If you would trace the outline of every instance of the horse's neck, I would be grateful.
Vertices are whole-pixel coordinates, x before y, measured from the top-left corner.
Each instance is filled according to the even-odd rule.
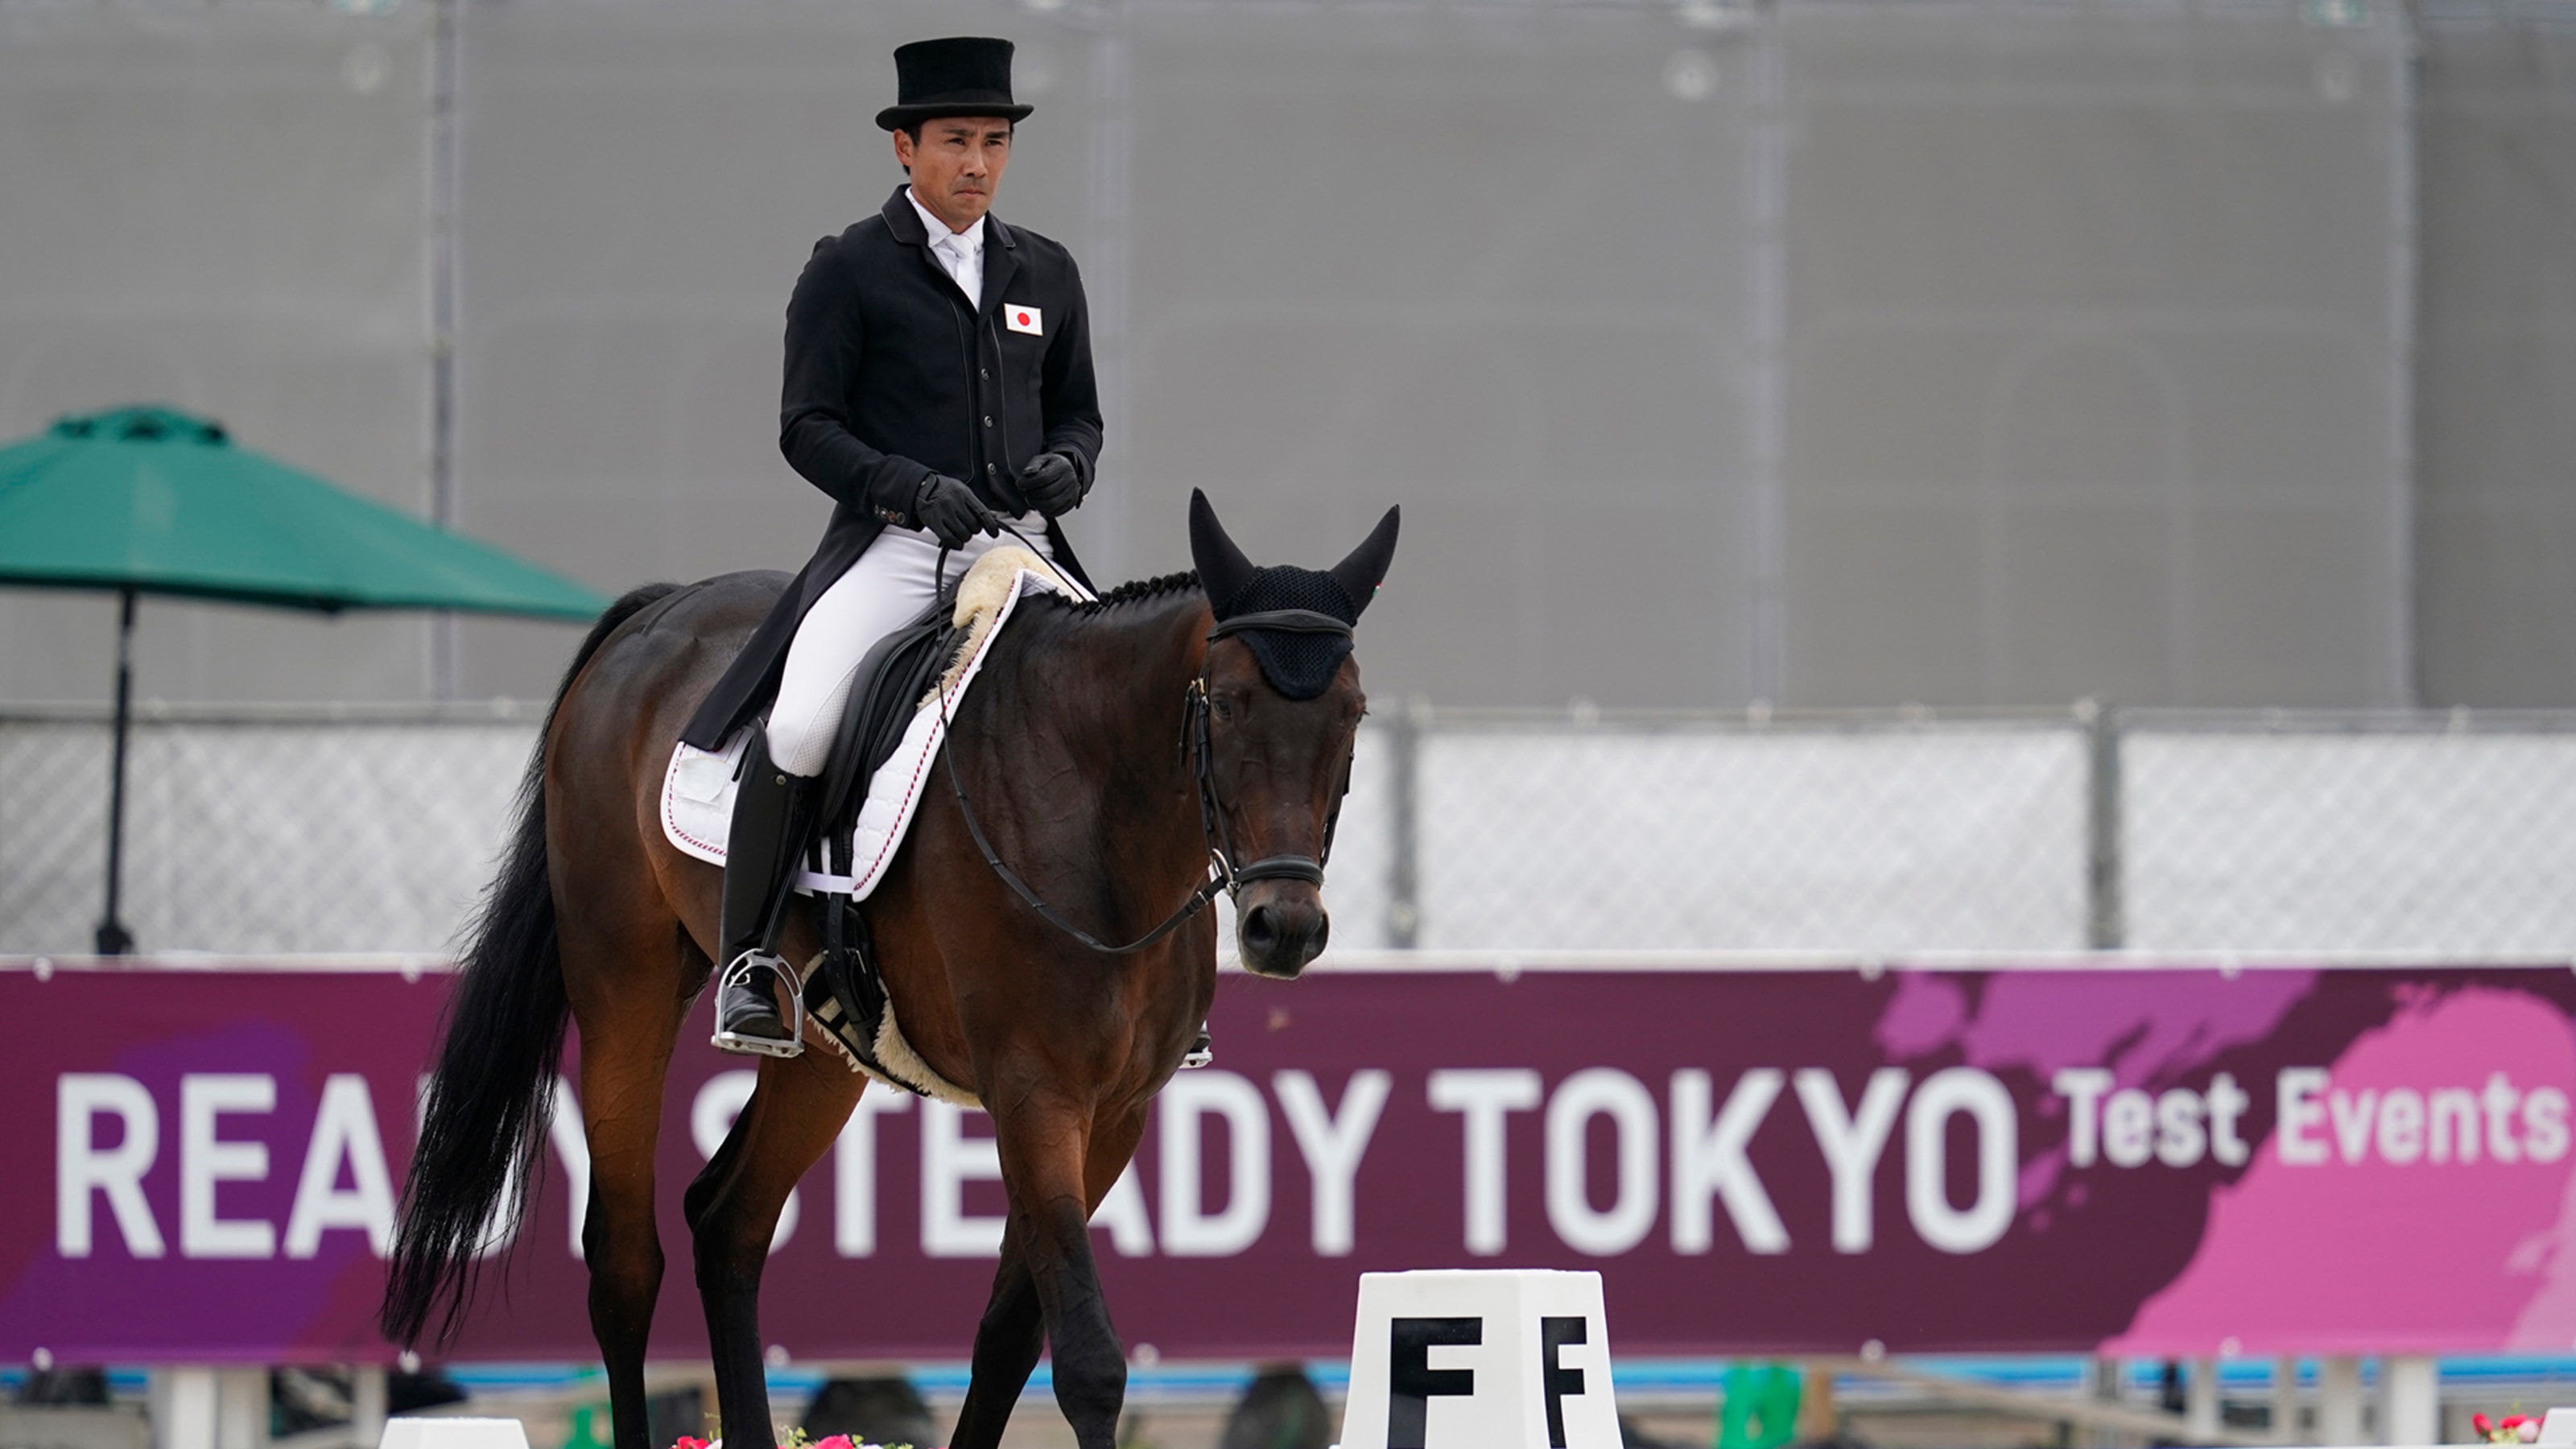
[[[1067,721],[1104,749],[1105,757],[1125,766],[1145,766],[1147,778],[1183,777],[1177,746],[1185,692],[1198,671],[1209,614],[1203,599],[1194,589],[1074,616],[1060,641],[1061,663],[1076,686],[1065,701]]]
[[[1210,612],[1195,588],[1063,616],[1024,638],[1011,709],[1026,729],[1055,737],[1095,793],[1091,804],[1102,828],[1129,849],[1170,856],[1188,870],[1205,856],[1191,779],[1179,747],[1186,690],[1199,669]]]

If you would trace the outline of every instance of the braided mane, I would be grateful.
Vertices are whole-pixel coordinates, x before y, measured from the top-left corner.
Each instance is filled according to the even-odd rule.
[[[1175,593],[1200,588],[1200,580],[1196,571],[1192,570],[1121,583],[1100,595],[1095,603],[1082,603],[1058,596],[1050,596],[1060,605],[1082,613],[1090,613],[1127,604],[1155,600]]]

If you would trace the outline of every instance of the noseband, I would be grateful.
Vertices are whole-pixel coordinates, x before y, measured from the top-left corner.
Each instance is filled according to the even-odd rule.
[[[1226,810],[1218,796],[1213,773],[1209,684],[1205,659],[1199,674],[1186,689],[1180,750],[1191,765],[1209,857],[1208,877],[1162,922],[1132,943],[1116,946],[1106,944],[1049,907],[999,856],[978,823],[958,776],[953,736],[942,743],[946,769],[962,817],[987,866],[1034,912],[1093,951],[1114,955],[1132,954],[1153,945],[1206,907],[1220,893],[1238,897],[1242,887],[1266,880],[1297,880],[1320,888],[1338,822],[1340,798],[1328,815],[1321,856],[1278,855],[1237,866]],[[1219,623],[1205,635],[1208,644],[1250,629],[1353,637],[1351,624],[1315,610],[1281,609],[1241,614]],[[944,690],[938,691],[943,735],[949,732]]]

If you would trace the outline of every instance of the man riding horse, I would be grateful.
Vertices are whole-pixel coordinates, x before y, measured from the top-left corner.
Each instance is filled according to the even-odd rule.
[[[780,445],[790,464],[837,504],[819,547],[692,719],[683,739],[714,751],[740,726],[750,729],[730,831],[721,903],[716,1045],[729,1051],[791,1057],[802,1051],[775,994],[796,972],[767,948],[789,868],[811,819],[808,805],[871,646],[918,615],[937,596],[943,549],[968,566],[1002,538],[1002,522],[1064,574],[1089,587],[1058,523],[1091,489],[1102,438],[1083,287],[1071,255],[1057,242],[989,215],[1019,121],[1034,109],[1012,101],[1010,41],[952,36],[898,48],[899,103],[875,117],[909,176],[876,214],[817,244],[788,305]],[[751,718],[775,689],[765,727]]]
[[[602,615],[570,662],[529,764],[509,845],[464,946],[406,1184],[380,1323],[396,1344],[463,1326],[478,1274],[521,1220],[547,1151],[567,1030],[578,1029],[577,1096],[590,1169],[580,1239],[618,1449],[653,1449],[644,1369],[665,1267],[654,1180],[667,1074],[691,1004],[720,965],[718,1045],[765,1054],[740,1115],[681,1197],[727,1445],[774,1449],[758,1309],[764,1268],[795,1185],[831,1148],[871,1080],[831,1052],[803,1054],[776,992],[795,978],[778,949],[808,960],[836,948],[833,913],[782,912],[783,887],[870,645],[935,602],[942,549],[978,557],[1015,532],[1088,593],[1055,520],[1083,500],[1101,440],[1079,279],[1062,247],[986,215],[1017,121],[1005,42],[952,38],[898,51],[903,102],[880,116],[912,178],[877,215],[818,245],[789,306],[783,450],[838,505],[821,547],[796,580],[765,571],[631,589]],[[1009,1208],[952,1445],[996,1449],[1042,1351],[1052,1355],[1053,1391],[1082,1449],[1115,1449],[1127,1364],[1091,1252],[1090,1217],[1129,1168],[1163,1086],[1191,1057],[1217,990],[1215,898],[1232,897],[1237,956],[1248,972],[1294,979],[1326,948],[1323,873],[1365,712],[1353,632],[1393,560],[1397,509],[1330,570],[1253,563],[1195,492],[1187,515],[1193,571],[1130,583],[1095,599],[1040,591],[987,639],[972,695],[942,693],[939,775],[860,917],[879,977],[882,1034],[919,1069],[906,1085],[987,1109]],[[728,865],[720,882],[644,802],[673,781],[679,741],[714,750],[748,726]]]

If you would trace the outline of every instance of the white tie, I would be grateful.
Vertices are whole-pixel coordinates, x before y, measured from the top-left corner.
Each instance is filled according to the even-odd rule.
[[[963,238],[953,233],[942,238],[938,244],[944,255],[947,270],[973,304],[980,305],[980,269],[975,266],[975,258]]]

